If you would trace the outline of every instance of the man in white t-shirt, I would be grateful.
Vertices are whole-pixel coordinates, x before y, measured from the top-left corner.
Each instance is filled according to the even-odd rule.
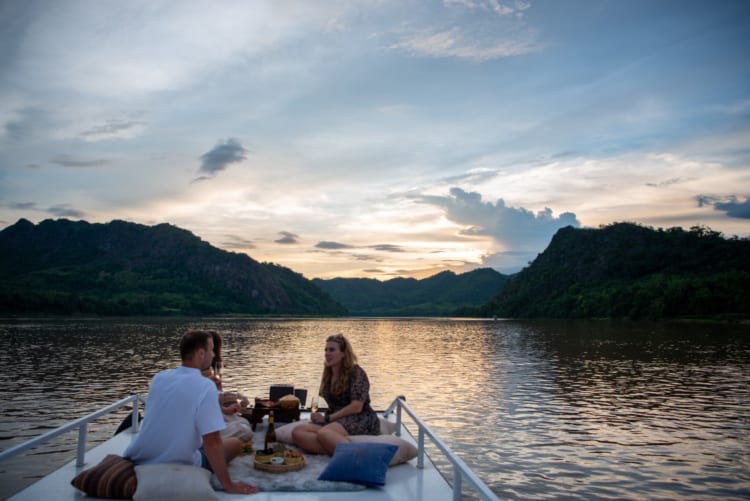
[[[186,333],[179,344],[183,364],[177,368],[161,371],[151,381],[142,429],[122,455],[137,464],[176,463],[210,467],[227,493],[256,493],[258,489],[243,482],[233,482],[228,474],[227,462],[238,454],[239,448],[234,441],[226,448],[219,433],[225,426],[218,398],[218,391],[214,383],[202,375],[201,371],[209,367],[214,357],[212,336],[209,332],[193,330]]]

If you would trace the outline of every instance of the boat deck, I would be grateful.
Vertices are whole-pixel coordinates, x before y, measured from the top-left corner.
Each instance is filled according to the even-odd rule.
[[[249,496],[216,492],[221,500],[251,498],[258,501],[298,501],[302,499],[309,500],[341,501],[354,499],[361,500],[415,500],[436,501],[452,499],[452,491],[449,484],[428,458],[425,459],[423,468],[418,468],[416,458],[407,463],[389,468],[386,479],[386,486],[379,488],[368,488],[362,491],[348,492],[262,492]],[[135,435],[129,429],[86,452],[86,465],[77,468],[75,459],[10,498],[13,501],[37,501],[41,499],[70,500],[89,500],[93,499],[72,486],[70,482],[79,472],[96,464],[108,454],[122,454]],[[402,428],[402,438],[415,442],[410,434]]]

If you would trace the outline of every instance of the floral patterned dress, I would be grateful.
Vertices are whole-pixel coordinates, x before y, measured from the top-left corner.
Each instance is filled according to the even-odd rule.
[[[369,387],[369,380],[366,373],[359,365],[354,365],[348,387],[339,396],[331,393],[330,385],[323,389],[322,395],[328,404],[331,413],[335,412],[349,404],[354,400],[365,402],[362,411],[358,414],[346,416],[335,421],[343,426],[349,435],[379,435],[380,427],[378,417],[370,406]]]

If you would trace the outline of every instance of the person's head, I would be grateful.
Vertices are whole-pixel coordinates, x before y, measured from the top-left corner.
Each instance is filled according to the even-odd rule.
[[[357,358],[348,340],[341,333],[327,337],[325,347],[325,358],[323,376],[321,385],[321,389],[331,382],[331,389],[334,394],[340,394],[346,389],[352,369],[357,363]],[[335,371],[336,377],[332,378]]]
[[[217,374],[221,372],[222,364],[223,360],[222,355],[222,336],[218,332],[211,330],[213,331],[208,331],[213,339],[214,353],[214,358],[212,362],[211,366]]]
[[[211,367],[214,356],[213,345],[213,339],[209,331],[192,330],[185,333],[182,338],[180,344],[180,353],[183,364],[192,367],[197,368],[202,371]]]
[[[351,346],[347,339],[342,334],[330,335],[326,340],[325,351],[325,363],[326,367],[333,367],[338,366],[344,368],[350,368],[357,363],[357,358],[353,351]]]
[[[240,402],[240,398],[239,394],[231,392],[226,392],[221,394],[221,409],[223,414],[232,415],[238,413],[241,409]]]

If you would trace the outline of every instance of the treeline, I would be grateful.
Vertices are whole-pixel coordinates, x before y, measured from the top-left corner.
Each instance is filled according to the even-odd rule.
[[[385,281],[362,278],[313,279],[314,283],[346,308],[350,315],[361,316],[452,316],[462,311],[467,311],[485,303],[501,289],[508,277],[488,268],[483,268],[461,274],[445,271],[421,280],[410,278],[396,278]]]
[[[203,315],[227,314],[258,315],[465,316],[519,318],[608,318],[657,319],[683,317],[750,318],[750,241],[721,235],[704,227],[655,229],[629,223],[617,223],[597,229],[562,228],[546,248],[526,269],[511,277],[489,269],[479,269],[459,275],[447,271],[422,280],[399,278],[382,282],[371,279],[308,280],[291,269],[271,263],[259,263],[246,255],[218,250],[185,230],[166,224],[151,227],[120,221],[101,224],[50,219],[36,225],[23,219],[0,232],[0,314]]]
[[[49,313],[56,314],[139,315],[201,315],[224,314],[273,315],[344,315],[346,310],[298,272],[270,263],[259,263],[246,255],[219,250],[185,230],[166,224],[147,226],[121,221],[99,224],[61,220],[47,220],[35,225],[23,219],[0,232],[0,313],[9,314]]]
[[[545,251],[536,258],[531,265],[509,280],[501,291],[485,305],[472,311],[472,315],[523,318],[609,318],[656,319],[682,317],[747,317],[750,313],[750,241],[736,238],[726,239],[720,233],[701,227],[694,227],[687,231],[680,228],[654,229],[628,223],[618,223],[598,229],[575,229],[570,227],[559,230]]]

